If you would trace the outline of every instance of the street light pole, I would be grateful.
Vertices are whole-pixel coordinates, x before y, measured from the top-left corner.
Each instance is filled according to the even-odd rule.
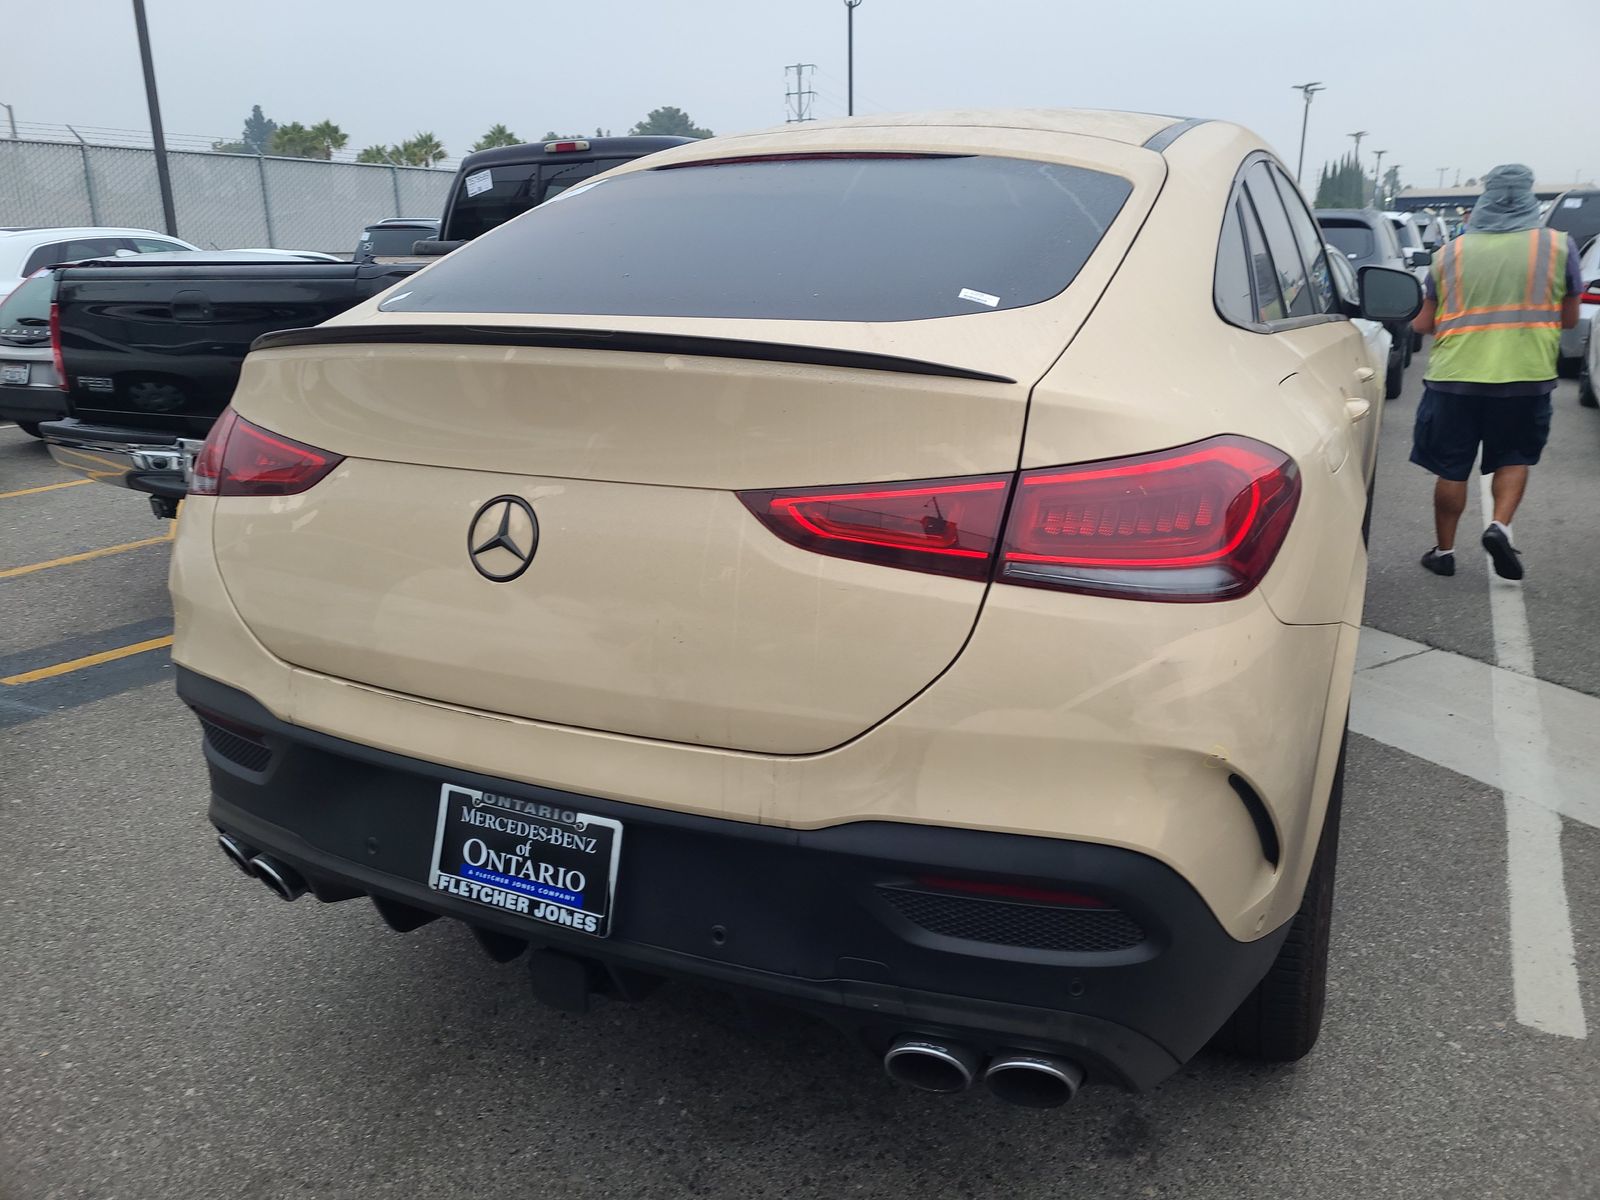
[[[1373,196],[1375,206],[1380,206],[1382,193],[1382,185],[1381,162],[1387,151],[1383,150],[1374,150],[1375,160],[1375,180]]]
[[[173,237],[177,236],[177,227],[171,182],[161,119],[145,11],[144,0],[132,0],[153,140],[158,183],[166,232]]]
[[[1304,156],[1310,104],[1315,93],[1327,89],[1319,82],[1311,82],[1299,85],[1291,85],[1296,90],[1301,91],[1304,97],[1304,109],[1296,178],[1297,185],[1302,182]]]
[[[1353,139],[1355,144],[1354,152],[1356,165],[1360,168],[1360,161],[1359,156],[1361,140],[1368,135],[1369,131],[1359,130],[1346,135]]]
[[[853,115],[853,18],[855,9],[861,4],[863,0],[843,0],[847,10],[847,115]]]
[[[1442,190],[1444,186],[1444,178],[1448,168],[1446,167],[1440,167],[1435,169],[1438,171],[1438,182],[1437,186],[1439,190]]]
[[[17,140],[18,136],[13,107],[0,101],[0,107],[6,108],[10,131],[10,136],[11,140]]]

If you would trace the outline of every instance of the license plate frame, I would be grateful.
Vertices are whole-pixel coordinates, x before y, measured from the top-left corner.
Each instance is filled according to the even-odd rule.
[[[436,826],[427,883],[434,890],[542,927],[562,928],[597,938],[607,938],[611,931],[623,831],[622,822],[540,801],[527,801],[444,781],[439,788]]]
[[[0,364],[0,385],[13,386],[28,386],[30,382],[30,363],[19,364]]]

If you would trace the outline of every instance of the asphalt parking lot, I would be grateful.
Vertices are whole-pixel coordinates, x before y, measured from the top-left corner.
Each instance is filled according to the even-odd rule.
[[[137,495],[69,481],[20,430],[0,427],[0,1130],[0,1199],[455,1195],[670,1196],[1600,1197],[1600,710],[1600,414],[1578,408],[1573,383],[1559,387],[1554,438],[1515,530],[1530,573],[1523,587],[1494,582],[1476,548],[1476,484],[1457,577],[1438,580],[1415,565],[1431,541],[1427,477],[1405,462],[1421,364],[1385,415],[1364,648],[1354,713],[1328,1019],[1320,1047],[1298,1066],[1265,1069],[1206,1054],[1150,1095],[1088,1090],[1069,1108],[1043,1113],[1002,1106],[980,1093],[951,1099],[896,1089],[862,1051],[825,1027],[777,1013],[758,1021],[716,994],[671,984],[646,1003],[568,1017],[535,1005],[519,964],[494,965],[452,921],[397,936],[364,903],[284,905],[230,867],[212,843],[196,724],[171,693],[166,533]]]

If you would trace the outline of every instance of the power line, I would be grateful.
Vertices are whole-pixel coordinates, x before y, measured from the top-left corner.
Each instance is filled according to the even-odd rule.
[[[806,72],[815,72],[816,68],[815,64],[797,63],[785,67],[785,77],[786,89],[788,85],[788,76],[792,72],[795,76],[793,89],[786,90],[785,97],[786,107],[786,123],[798,123],[816,119],[813,109],[816,93],[808,84]]]

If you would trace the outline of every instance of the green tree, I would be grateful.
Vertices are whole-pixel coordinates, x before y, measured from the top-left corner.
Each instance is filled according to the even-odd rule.
[[[309,137],[318,149],[315,158],[331,159],[333,152],[344,148],[348,142],[348,135],[338,126],[330,120],[326,119],[308,129]]]
[[[263,114],[261,105],[252,105],[251,113],[244,123],[242,135],[240,140],[250,154],[265,154],[279,125]]]
[[[421,166],[432,166],[447,156],[444,148],[432,132],[420,132],[394,149],[400,162],[406,165]]]
[[[308,158],[317,157],[318,144],[310,129],[299,122],[292,122],[280,126],[274,131],[267,151],[276,156]]]
[[[377,144],[362,149],[357,155],[356,159],[357,163],[382,164],[391,164],[395,159],[395,148]]]
[[[277,123],[265,117],[259,105],[254,105],[249,117],[245,120],[241,137],[235,141],[220,141],[212,143],[212,150],[217,152],[239,154],[263,154],[268,151],[272,136],[278,128]]]
[[[474,151],[521,144],[521,139],[503,123],[496,123],[471,147]]]
[[[677,107],[665,106],[651,111],[646,118],[632,127],[630,133],[634,135],[674,135],[695,138],[707,138],[713,136],[713,131],[695,125],[687,113]]]
[[[1351,152],[1347,154],[1335,164],[1325,164],[1319,182],[1315,202],[1316,208],[1362,208],[1368,205],[1371,194],[1371,183]]]

